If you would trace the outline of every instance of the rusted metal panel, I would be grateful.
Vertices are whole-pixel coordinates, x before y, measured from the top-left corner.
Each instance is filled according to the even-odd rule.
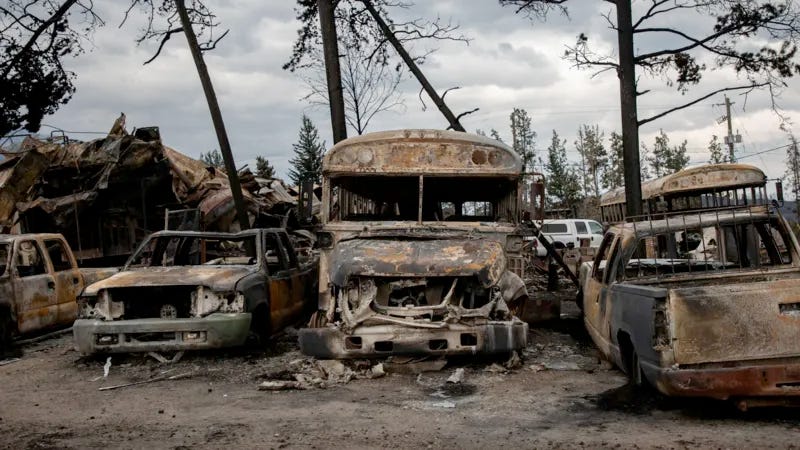
[[[356,239],[338,243],[331,256],[331,282],[343,286],[351,275],[380,276],[417,276],[421,274],[428,276],[477,276],[481,283],[487,286],[496,284],[506,267],[503,249],[497,242],[482,240],[447,240],[409,241],[378,239]]]
[[[467,176],[473,173],[519,176],[522,166],[520,158],[504,144],[494,139],[459,132],[438,130],[399,130],[374,133],[348,139],[337,144],[325,156],[323,163],[323,170],[326,174],[343,173],[418,174],[452,174],[462,176]]]
[[[237,281],[246,275],[258,272],[258,267],[225,267],[180,266],[176,267],[148,267],[135,270],[123,271],[90,286],[85,290],[84,295],[96,295],[101,290],[135,286],[139,287],[154,286],[212,286],[221,290],[233,290]]]
[[[47,167],[47,158],[41,153],[32,149],[22,152],[19,156],[7,159],[0,164],[0,229],[8,229],[14,225],[16,214],[16,203],[27,198],[29,190],[38,180]]]
[[[783,361],[745,362],[734,367],[717,367],[669,369],[663,370],[655,381],[659,389],[668,395],[709,397],[721,399],[778,396],[800,396],[800,360],[796,358]]]
[[[674,362],[680,365],[713,362],[737,361],[744,359],[764,359],[800,355],[800,291],[800,274],[790,278],[759,282],[749,282],[746,276],[713,286],[690,287],[670,289],[669,314],[672,319],[672,345],[674,349]],[[788,309],[785,305],[790,305],[796,309]]]
[[[440,355],[465,355],[507,353],[524,347],[527,342],[528,324],[516,319],[512,321],[491,321],[476,325],[455,323],[440,329],[412,329],[399,325],[387,324],[362,327],[350,334],[334,327],[303,329],[298,338],[302,352],[322,358],[349,358],[382,357],[389,355],[417,355],[421,354]]]

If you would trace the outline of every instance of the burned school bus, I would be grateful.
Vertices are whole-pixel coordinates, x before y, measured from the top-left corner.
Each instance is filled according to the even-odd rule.
[[[344,358],[401,354],[466,354],[510,352],[526,345],[528,326],[513,314],[528,297],[522,278],[510,268],[509,260],[519,262],[522,243],[520,232],[524,178],[521,160],[510,148],[495,140],[460,132],[429,130],[402,130],[374,133],[341,141],[326,154],[323,163],[322,225],[317,240],[321,248],[319,294],[319,309],[313,316],[309,328],[300,331],[300,342],[303,353],[326,358]]]

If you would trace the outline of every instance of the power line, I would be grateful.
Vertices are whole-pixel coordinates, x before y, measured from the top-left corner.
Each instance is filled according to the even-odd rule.
[[[789,147],[794,144],[789,143],[791,144],[787,144],[780,146],[764,150],[758,152],[745,154],[741,156],[738,157],[739,160],[746,158],[759,155],[770,152],[782,149]]]

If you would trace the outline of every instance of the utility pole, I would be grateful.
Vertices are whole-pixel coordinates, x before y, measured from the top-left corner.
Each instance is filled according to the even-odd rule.
[[[633,31],[631,5],[631,0],[616,0],[619,59],[618,77],[620,81],[621,121],[623,148],[624,178],[626,198],[626,213],[628,217],[642,215],[641,171],[639,148],[638,121],[636,100],[637,96],[636,88]]]
[[[320,28],[323,45],[323,50],[326,73],[330,111],[334,144],[347,138],[345,111],[338,50],[338,39],[335,20],[334,8],[334,0],[317,0],[320,22]]]
[[[250,226],[237,171],[220,109],[214,89],[195,34],[183,0],[175,0],[176,6],[187,41],[196,66],[207,101],[220,148],[225,164],[238,221],[242,230],[248,229]]]
[[[728,134],[726,138],[726,142],[729,148],[729,162],[733,163],[735,162],[734,147],[734,138],[732,130],[731,105],[730,99],[725,94],[726,118],[727,120]]]

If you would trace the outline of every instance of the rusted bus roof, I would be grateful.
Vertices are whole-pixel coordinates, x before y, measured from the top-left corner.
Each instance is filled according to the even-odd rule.
[[[482,136],[467,133],[442,130],[411,129],[371,133],[347,139],[336,144],[325,156],[323,162],[323,173],[328,175],[349,173],[362,174],[378,173],[385,174],[430,174],[471,175],[475,174],[517,176],[523,171],[521,158],[511,148],[499,141]]]
[[[744,208],[733,208],[693,213],[684,213],[676,214],[664,219],[645,220],[628,222],[612,226],[611,231],[620,234],[643,236],[649,236],[672,231],[680,231],[690,228],[699,228],[713,226],[717,224],[743,223],[753,221],[764,221],[777,215],[770,212],[768,206],[752,206]]]
[[[642,200],[650,199],[659,196],[666,196],[681,193],[689,193],[695,191],[703,191],[715,189],[731,189],[763,185],[766,180],[766,175],[757,167],[745,164],[724,163],[703,165],[688,168],[669,175],[642,183]],[[625,202],[625,190],[623,186],[610,191],[601,196],[600,206]]]

